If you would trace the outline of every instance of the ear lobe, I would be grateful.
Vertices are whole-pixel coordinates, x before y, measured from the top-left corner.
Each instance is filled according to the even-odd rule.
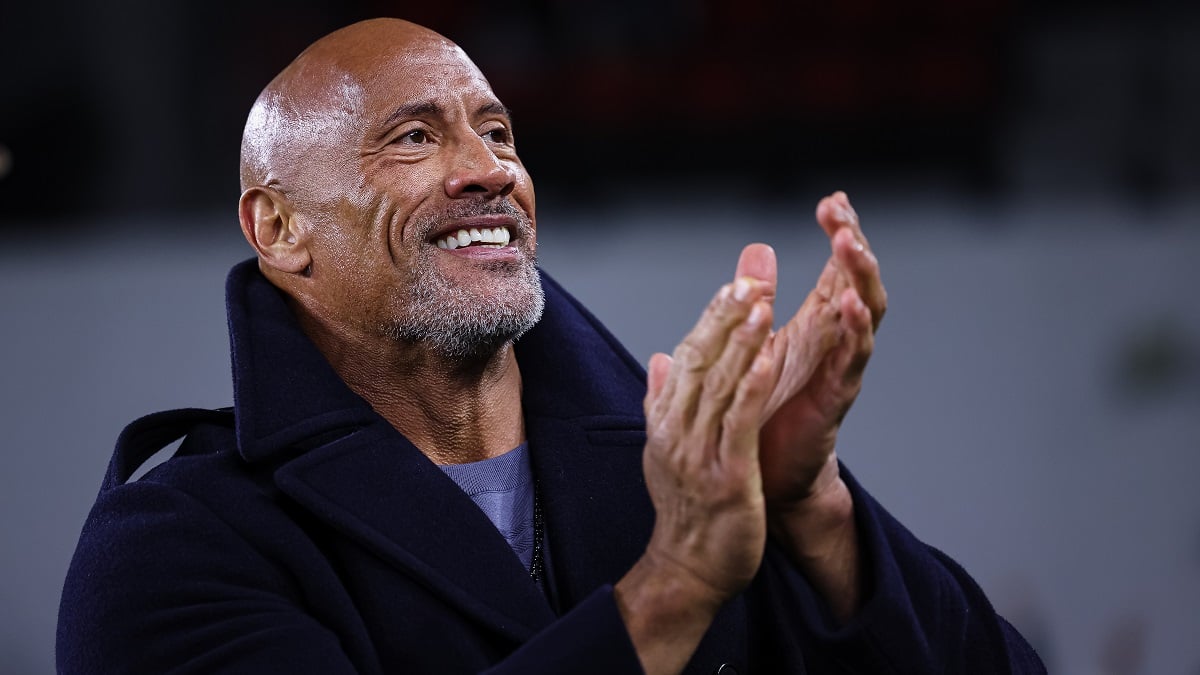
[[[266,187],[258,186],[247,189],[242,195],[239,202],[239,219],[244,236],[257,253],[263,264],[287,273],[303,273],[311,263],[311,255],[307,247],[307,239],[293,215],[290,203],[279,191]]]

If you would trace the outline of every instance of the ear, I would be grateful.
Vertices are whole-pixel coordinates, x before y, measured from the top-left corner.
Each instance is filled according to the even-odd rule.
[[[289,200],[280,192],[269,187],[255,186],[244,191],[239,202],[239,219],[244,236],[257,253],[262,264],[287,273],[303,273],[311,264],[311,255],[308,249],[306,232],[299,228]]]

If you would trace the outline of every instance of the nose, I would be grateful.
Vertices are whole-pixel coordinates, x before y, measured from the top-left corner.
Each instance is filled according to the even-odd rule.
[[[444,183],[446,195],[454,199],[481,196],[489,198],[506,196],[513,191],[516,180],[514,170],[506,163],[501,161],[481,137],[471,134],[471,137],[457,144]]]

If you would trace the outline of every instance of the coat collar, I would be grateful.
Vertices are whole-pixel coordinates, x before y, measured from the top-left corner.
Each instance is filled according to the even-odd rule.
[[[255,461],[333,430],[354,428],[379,420],[368,403],[348,388],[300,327],[283,294],[260,274],[255,259],[235,265],[228,278],[226,290],[239,449],[247,461]],[[627,422],[640,426],[646,373],[600,322],[544,272],[540,273],[546,296],[546,309],[540,322],[517,342],[515,350],[524,382],[523,403],[526,414],[563,418],[600,418],[600,425]]]
[[[378,417],[366,402],[346,386],[314,344],[303,333],[283,294],[260,273],[256,260],[252,259],[234,266],[227,279],[226,298],[231,346],[236,430],[240,452],[247,461],[259,461],[338,429],[350,429],[371,423]]]
[[[524,640],[553,619],[552,612],[499,533],[461,490],[363,400],[349,389],[301,329],[282,293],[264,278],[253,259],[235,267],[228,278],[227,292],[239,452],[248,463],[276,464],[275,479],[281,489],[318,516],[438,592],[446,600],[516,640]],[[545,274],[541,276],[547,304],[542,320],[515,345],[524,387],[522,399],[534,468],[547,517],[547,530],[558,593],[564,607],[573,606],[599,585],[616,581],[641,554],[653,523],[653,512],[641,483],[641,448],[644,441],[641,399],[645,390],[644,371],[590,313]]]

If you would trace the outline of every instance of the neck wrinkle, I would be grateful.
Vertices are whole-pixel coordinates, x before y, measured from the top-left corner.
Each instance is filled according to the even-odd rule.
[[[349,388],[368,402],[377,412],[436,464],[459,464],[495,457],[516,447],[525,440],[521,400],[522,382],[511,341],[489,356],[467,361],[446,357],[427,345],[405,343],[380,335],[371,337],[334,330],[295,304],[302,328]]]

